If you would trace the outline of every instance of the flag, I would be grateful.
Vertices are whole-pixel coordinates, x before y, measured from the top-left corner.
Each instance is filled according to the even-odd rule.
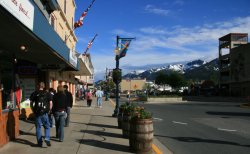
[[[89,10],[93,4],[95,0],[92,0],[92,1],[88,8],[84,11],[79,19],[80,20],[77,20],[74,24],[74,29],[75,29],[82,26],[83,25],[83,21]]]
[[[93,39],[89,42],[87,47],[84,53],[85,54],[86,54],[88,50],[89,50],[93,43],[97,35],[98,34],[96,34]]]
[[[130,44],[131,40],[132,39],[121,39],[121,45],[119,58],[121,58],[126,56],[126,53]]]

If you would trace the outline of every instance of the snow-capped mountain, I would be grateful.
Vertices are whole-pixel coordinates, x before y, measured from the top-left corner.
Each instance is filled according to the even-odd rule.
[[[186,63],[185,68],[185,70],[192,70],[192,69],[200,67],[200,66],[205,64],[208,62],[199,59],[197,60],[196,60]]]
[[[162,72],[166,74],[168,74],[172,72],[172,71],[176,71],[182,74],[184,74],[185,77],[187,73],[189,77],[193,75],[188,72],[193,72],[191,73],[196,74],[195,71],[198,70],[202,71],[201,74],[206,74],[205,72],[217,71],[218,73],[218,66],[217,61],[216,59],[208,63],[205,61],[199,59],[194,61],[178,63],[170,64],[164,66],[152,68],[145,71],[133,71],[123,76],[123,78],[129,78],[133,79],[138,78],[145,78],[148,80],[154,80],[158,72]],[[213,67],[211,66],[209,65],[213,65]]]

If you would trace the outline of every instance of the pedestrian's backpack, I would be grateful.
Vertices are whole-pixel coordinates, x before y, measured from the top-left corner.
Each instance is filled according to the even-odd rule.
[[[48,113],[50,109],[50,106],[48,98],[47,93],[46,91],[40,91],[34,94],[35,95],[33,101],[34,101],[33,104],[33,112],[38,115],[39,115],[43,114],[47,112]]]

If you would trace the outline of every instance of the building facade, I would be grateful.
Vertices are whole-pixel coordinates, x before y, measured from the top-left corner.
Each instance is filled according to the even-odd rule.
[[[230,68],[231,74],[230,78],[231,82],[230,81],[231,92],[230,92],[232,96],[240,96],[245,98],[250,97],[250,58],[249,60],[250,54],[250,43],[242,45],[231,50],[231,66]]]
[[[248,34],[246,33],[231,33],[219,38],[219,84],[221,95],[234,96],[246,96],[249,88],[246,87],[248,87],[248,83],[250,80],[248,73],[247,68],[249,69],[249,60],[245,57],[249,56],[249,52]],[[244,88],[240,90],[239,88]]]
[[[84,92],[87,89],[93,89],[94,87],[94,68],[92,63],[90,54],[89,53],[87,54],[79,54],[78,57],[80,60],[80,67],[83,68],[82,71],[78,71],[78,75],[77,73],[75,77],[77,79],[78,83],[76,87],[76,90],[79,92],[81,88]],[[83,67],[81,67],[81,65],[86,65]]]
[[[146,83],[146,79],[122,79],[121,83],[120,84],[121,88],[121,92],[128,91],[144,90],[143,89]]]
[[[52,88],[56,89],[59,84],[67,84],[74,97],[76,85],[75,75],[80,75],[86,73],[87,67],[86,63],[79,59],[75,50],[77,39],[74,33],[73,28],[75,9],[76,8],[74,0],[17,0],[13,1],[7,0],[0,0],[0,18],[1,22],[0,27],[0,32],[3,37],[0,38],[0,147],[6,144],[9,140],[14,139],[19,135],[19,117],[21,113],[26,119],[31,112],[29,102],[29,98],[31,93],[36,90],[36,85],[41,81],[45,82],[46,89]]]

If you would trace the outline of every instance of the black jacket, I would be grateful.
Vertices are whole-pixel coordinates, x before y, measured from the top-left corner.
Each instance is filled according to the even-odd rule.
[[[72,109],[73,103],[73,98],[71,92],[70,92],[67,90],[65,90],[64,93],[66,94],[67,98],[67,107],[71,107]]]
[[[67,103],[67,98],[66,94],[65,94],[61,92],[57,93],[53,96],[53,107],[52,111],[55,112],[62,111],[66,111]]]

